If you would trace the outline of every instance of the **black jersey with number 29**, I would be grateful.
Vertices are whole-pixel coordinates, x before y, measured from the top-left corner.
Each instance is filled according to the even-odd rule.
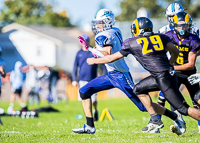
[[[120,53],[125,56],[129,55],[127,54],[132,54],[142,66],[154,76],[158,76],[160,71],[161,72],[164,71],[169,70],[172,65],[170,65],[169,61],[166,55],[166,51],[165,49],[167,44],[170,40],[171,39],[167,36],[163,34],[154,34],[150,36],[139,36],[131,38],[128,39],[123,42],[122,47]]]

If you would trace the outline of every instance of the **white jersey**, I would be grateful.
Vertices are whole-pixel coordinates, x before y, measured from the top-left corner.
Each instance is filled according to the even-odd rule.
[[[159,29],[158,33],[163,33],[164,34],[169,31],[173,30],[173,26],[171,24],[167,24],[169,25],[166,25]],[[190,32],[191,33],[195,35],[199,36],[199,30],[196,26],[192,25]]]
[[[95,44],[99,51],[101,51],[100,47],[101,48],[103,48],[103,46],[110,46],[112,47],[111,52],[111,54],[113,54],[121,50],[121,46],[123,42],[121,31],[117,28],[113,27],[114,28],[104,31],[103,31],[99,33],[95,36]],[[118,60],[111,63],[105,64],[106,67],[108,72],[116,70],[117,71],[123,72],[127,72],[130,70],[125,62],[124,58],[122,58]]]

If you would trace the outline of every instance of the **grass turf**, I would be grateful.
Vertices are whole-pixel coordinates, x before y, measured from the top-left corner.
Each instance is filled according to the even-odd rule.
[[[30,119],[23,119],[19,117],[14,117],[2,116],[1,119],[5,125],[0,126],[0,142],[13,142],[17,143],[24,142],[87,142],[105,142],[103,143],[120,142],[149,143],[153,142],[154,143],[160,142],[171,143],[189,142],[193,143],[196,142],[200,142],[200,137],[198,131],[197,122],[193,119],[189,117],[183,116],[187,124],[187,131],[183,135],[179,136],[170,132],[169,128],[174,122],[166,117],[163,117],[162,120],[165,125],[159,134],[142,133],[141,129],[147,125],[149,121],[149,114],[144,112],[140,112],[134,104],[126,98],[124,99],[120,99],[98,100],[99,117],[103,108],[108,108],[111,112],[115,120],[110,122],[106,116],[103,122],[95,122],[96,130],[97,128],[95,135],[85,134],[76,134],[71,131],[74,128],[82,127],[85,122],[85,116],[81,119],[76,119],[75,116],[80,114],[84,115],[81,102],[77,101],[63,101],[56,105],[51,104],[53,108],[60,110],[60,113],[40,113],[38,118]],[[33,109],[47,106],[47,102],[43,101],[40,106],[29,106],[29,109]],[[8,102],[0,102],[0,107],[6,111],[9,104]],[[186,99],[190,105],[192,104],[188,96]],[[20,109],[16,102],[16,110]],[[153,98],[154,101],[157,101],[157,98]],[[169,104],[165,105],[169,108]]]

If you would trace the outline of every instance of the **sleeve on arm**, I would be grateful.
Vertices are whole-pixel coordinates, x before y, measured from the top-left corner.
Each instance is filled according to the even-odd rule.
[[[121,49],[119,52],[125,57],[127,57],[129,53],[128,51]]]
[[[200,38],[199,40],[198,36],[195,35],[193,38],[192,43],[191,41],[192,50],[190,51],[195,52],[196,52],[200,50]]]

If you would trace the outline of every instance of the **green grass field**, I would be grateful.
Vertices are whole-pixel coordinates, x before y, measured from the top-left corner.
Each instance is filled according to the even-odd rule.
[[[98,102],[99,112],[101,112],[104,108],[108,108],[111,112],[115,120],[110,122],[106,116],[103,122],[95,122],[96,130],[97,128],[95,135],[83,134],[76,134],[71,131],[74,128],[81,127],[85,122],[85,116],[81,119],[76,119],[75,116],[79,114],[85,115],[83,113],[81,102],[75,101],[60,102],[58,105],[53,105],[51,106],[61,111],[58,113],[39,113],[39,118],[30,119],[25,119],[5,116],[1,117],[1,118],[5,126],[0,126],[0,142],[12,142],[16,143],[33,142],[82,142],[112,143],[120,142],[131,143],[155,143],[160,142],[171,143],[200,142],[200,134],[198,133],[197,122],[189,117],[184,117],[187,124],[187,131],[183,135],[179,136],[170,132],[169,127],[174,123],[166,117],[163,117],[162,120],[165,125],[160,134],[141,133],[141,128],[145,127],[148,123],[149,119],[148,113],[140,112],[133,103],[126,98],[124,99],[117,99],[101,100]],[[9,104],[8,102],[1,102],[0,106],[6,110]],[[44,100],[40,106],[41,107],[47,106],[47,104]],[[29,109],[34,109],[39,107],[35,105],[29,107]],[[191,106],[191,102],[187,96],[186,98]],[[15,110],[20,109],[18,105]],[[154,98],[153,100],[155,101],[158,99]],[[169,107],[168,103],[166,107]]]

